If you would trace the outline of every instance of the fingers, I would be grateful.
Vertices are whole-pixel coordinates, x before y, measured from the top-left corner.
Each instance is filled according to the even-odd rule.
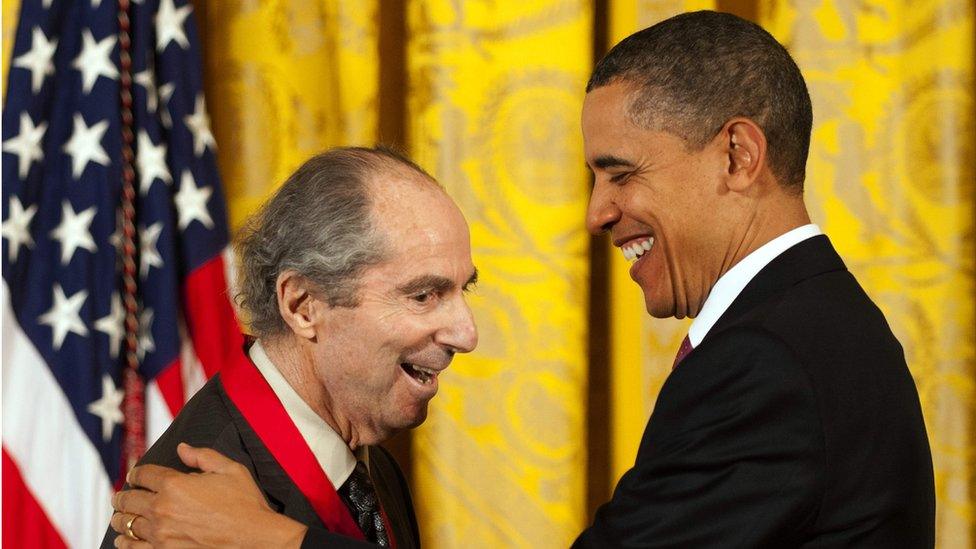
[[[152,549],[152,546],[148,542],[142,541],[136,541],[122,535],[115,537],[114,545],[116,548],[125,549]]]
[[[146,490],[136,489],[129,489],[118,492],[112,496],[112,506],[117,512],[139,515],[148,515],[155,493]],[[117,532],[125,533],[124,531],[116,529]]]
[[[208,448],[199,448],[191,446],[186,443],[180,443],[177,448],[177,452],[183,463],[190,467],[206,472],[218,472],[216,473],[228,472],[240,465],[236,462],[231,460],[215,450]]]
[[[145,518],[137,514],[115,512],[112,517],[110,523],[111,528],[120,535],[116,537],[115,544],[116,547],[150,547],[147,541],[148,535],[144,530],[148,524]],[[128,544],[120,545],[120,544],[128,541]],[[137,545],[143,543],[146,545]]]
[[[158,492],[167,478],[180,475],[178,471],[162,466],[150,464],[145,464],[133,468],[127,475],[126,480],[131,486],[139,488],[144,488],[154,492]]]

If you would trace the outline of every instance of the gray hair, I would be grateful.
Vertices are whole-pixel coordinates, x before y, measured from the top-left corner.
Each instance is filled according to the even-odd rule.
[[[347,147],[329,150],[306,161],[248,221],[239,234],[236,246],[239,262],[239,282],[236,300],[245,313],[251,332],[259,338],[279,334],[288,329],[278,310],[276,286],[278,276],[285,271],[293,271],[312,282],[332,307],[356,307],[359,303],[359,277],[366,268],[383,261],[388,255],[387,244],[374,228],[371,213],[372,204],[368,183],[380,173],[415,172],[437,185],[427,173],[406,157],[388,148]]]
[[[615,46],[596,66],[587,86],[587,91],[617,82],[633,83],[635,90],[629,111],[634,122],[644,128],[666,131],[683,138],[691,149],[698,150],[717,134],[728,120],[738,116],[750,118],[762,127],[767,139],[770,168],[784,187],[802,192],[812,124],[812,110],[809,95],[801,72],[785,48],[760,26],[727,13],[701,11],[678,15],[631,35]]]

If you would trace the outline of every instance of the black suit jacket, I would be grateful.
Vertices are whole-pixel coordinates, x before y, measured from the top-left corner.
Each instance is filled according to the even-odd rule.
[[[212,448],[248,468],[272,509],[310,527],[302,547],[326,546],[352,549],[376,546],[328,532],[309,502],[269,452],[226,393],[218,374],[190,399],[167,430],[139,462],[157,464],[183,471],[189,471],[176,454],[176,447],[181,441],[192,445]],[[409,549],[419,547],[419,532],[407,484],[398,466],[389,453],[379,446],[369,447],[370,473],[378,496],[394,533],[398,549]],[[101,545],[105,549],[112,548],[116,533],[110,527]]]
[[[932,464],[917,392],[900,347],[883,316],[849,272],[824,235],[798,243],[771,262],[747,286],[695,350],[677,367],[663,386],[641,442],[634,467],[622,477],[610,501],[598,510],[593,524],[576,540],[575,547],[932,547],[934,543],[934,486]]]

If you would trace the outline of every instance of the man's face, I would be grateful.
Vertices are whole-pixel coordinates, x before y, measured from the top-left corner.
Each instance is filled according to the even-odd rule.
[[[696,316],[711,288],[725,267],[729,239],[722,232],[730,223],[728,210],[724,208],[722,179],[728,168],[728,156],[721,148],[718,138],[699,151],[688,151],[682,138],[666,132],[646,130],[637,126],[627,112],[631,88],[625,83],[615,83],[587,93],[583,106],[582,125],[586,162],[596,177],[586,218],[588,228],[594,235],[609,229],[614,243],[628,259],[636,256],[629,273],[643,290],[648,313],[658,318]]]
[[[426,419],[427,403],[437,393],[439,373],[449,366],[454,353],[472,351],[477,343],[477,330],[463,294],[475,280],[476,272],[472,262],[468,227],[459,209],[445,193],[414,174],[399,173],[377,178],[372,185],[374,224],[388,247],[388,259],[364,272],[360,280],[360,305],[354,308],[330,307],[316,328],[317,350],[314,359],[319,380],[327,391],[332,412],[351,425],[359,444],[371,444],[387,439],[398,430],[415,427]]]

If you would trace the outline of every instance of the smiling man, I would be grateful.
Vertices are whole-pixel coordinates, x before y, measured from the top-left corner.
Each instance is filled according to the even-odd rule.
[[[728,14],[700,12],[677,16],[626,38],[598,63],[588,85],[582,116],[585,155],[595,179],[586,223],[593,234],[607,232],[632,264],[630,275],[643,291],[647,312],[656,317],[695,318],[655,405],[632,468],[621,478],[610,501],[598,510],[593,525],[576,541],[576,547],[931,547],[934,543],[934,491],[932,463],[916,389],[899,345],[883,317],[807,213],[802,196],[813,111],[804,81],[789,53],[760,27]]]
[[[187,404],[161,439],[148,451],[142,462],[189,470],[180,457],[190,465],[206,468],[182,442],[217,450],[234,461],[221,460],[222,471],[257,481],[244,497],[282,515],[267,512],[268,528],[231,527],[213,545],[273,546],[265,535],[279,526],[278,534],[295,542],[356,546],[356,540],[403,549],[420,545],[416,522],[406,483],[393,458],[377,445],[401,430],[421,425],[438,387],[438,378],[456,353],[472,351],[477,343],[477,332],[463,293],[476,281],[467,225],[459,209],[432,178],[411,162],[387,150],[350,148],[330,151],[309,160],[283,186],[251,222],[239,244],[241,287],[238,297],[256,340],[240,356],[227,357],[227,365]],[[140,538],[155,544],[200,542],[192,538],[169,537],[173,531],[155,527],[139,498],[150,492],[131,492],[130,513],[113,516],[113,525],[133,542]],[[232,503],[202,492],[202,511],[183,506],[158,509],[162,516],[180,515],[182,524],[211,528],[220,522],[208,511]],[[235,517],[254,527],[260,520],[246,515]],[[115,536],[111,530],[103,545],[111,546]]]

